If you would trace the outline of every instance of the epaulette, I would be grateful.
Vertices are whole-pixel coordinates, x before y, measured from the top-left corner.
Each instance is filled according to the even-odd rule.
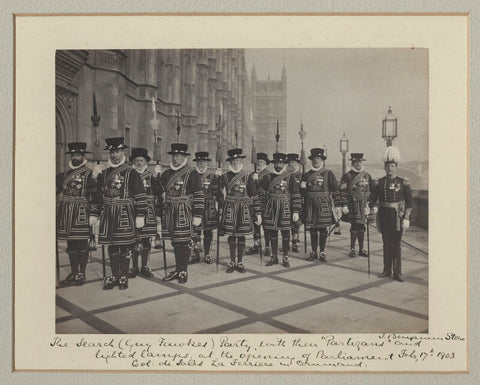
[[[407,186],[410,186],[411,182],[409,178],[403,178],[403,184]]]

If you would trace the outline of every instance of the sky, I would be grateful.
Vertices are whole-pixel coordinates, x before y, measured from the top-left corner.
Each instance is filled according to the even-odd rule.
[[[246,49],[246,64],[249,76],[254,63],[258,80],[266,80],[269,75],[271,80],[280,80],[282,68],[284,63],[287,71],[287,152],[300,152],[300,140],[298,134],[301,118],[307,133],[305,141],[307,154],[310,148],[325,145],[328,150],[329,164],[341,163],[341,155],[339,151],[339,142],[344,132],[349,140],[350,152],[363,152],[369,162],[381,162],[386,145],[381,136],[382,122],[390,105],[394,114],[398,119],[398,138],[393,142],[400,150],[403,162],[428,160],[428,49],[397,48],[377,49],[356,49]]]

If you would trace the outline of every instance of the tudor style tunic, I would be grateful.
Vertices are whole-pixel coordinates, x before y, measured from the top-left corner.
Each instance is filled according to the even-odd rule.
[[[203,215],[202,223],[200,227],[201,230],[209,230],[216,229],[218,225],[218,217],[216,205],[216,197],[218,193],[218,178],[214,172],[206,171],[204,174],[199,173],[205,199],[205,207]]]
[[[140,173],[134,169],[140,177],[145,190],[146,196],[146,206],[145,225],[142,229],[137,229],[137,234],[139,238],[146,238],[155,236],[157,232],[157,225],[156,216],[159,216],[158,208],[156,208],[157,199],[162,193],[160,184],[158,178],[155,177],[152,171],[146,170],[142,173]]]
[[[183,243],[191,241],[194,230],[192,222],[193,217],[203,217],[205,206],[204,194],[200,177],[197,171],[189,166],[186,165],[178,170],[169,169],[162,174],[160,180],[162,188],[165,192],[165,197],[163,205],[162,226],[162,235],[165,239],[169,239],[173,242]]]
[[[258,172],[258,181],[259,185],[257,187],[257,192],[259,197],[259,201],[262,214],[264,213],[267,199],[267,195],[266,190],[264,190],[260,183],[266,175],[268,175],[270,172],[266,166],[264,169]]]
[[[366,222],[364,209],[368,206],[368,201],[373,183],[370,174],[365,171],[356,171],[352,169],[343,175],[340,185],[342,200],[342,204],[348,207],[349,213],[343,217],[344,221],[357,224],[365,224]]]
[[[304,219],[307,228],[325,228],[335,223],[333,211],[335,206],[341,206],[341,198],[339,193],[337,181],[333,173],[327,169],[323,168],[317,171],[311,169],[303,175],[302,182],[306,182],[306,188],[302,188],[302,193],[304,197]]]
[[[57,184],[56,190],[57,194],[63,193],[59,204],[57,218],[57,233],[59,239],[68,240],[88,240],[90,235],[89,219],[91,208],[91,204],[97,193],[97,182],[92,176],[92,170],[84,165],[76,169],[71,169],[57,176],[56,180]]]
[[[270,230],[290,230],[292,221],[292,214],[300,211],[301,205],[299,189],[299,185],[295,182],[295,177],[290,173],[286,171],[278,175],[274,173],[270,173],[264,176],[260,184],[266,193],[266,204],[263,219],[264,228]]]
[[[253,232],[253,223],[252,212],[256,216],[261,214],[260,205],[255,182],[249,172],[243,171],[236,173],[229,171],[219,179],[219,194],[218,192],[219,205],[222,210],[222,214],[219,227],[225,234],[233,236],[244,236]],[[225,189],[225,197],[221,192]]]
[[[99,236],[99,244],[126,245],[130,245],[136,242],[138,238],[134,220],[138,216],[145,216],[148,208],[144,185],[138,173],[128,164],[123,164],[117,167],[110,167],[104,170],[97,178],[99,187],[102,193],[100,194],[98,203],[92,207],[92,213],[100,215]]]

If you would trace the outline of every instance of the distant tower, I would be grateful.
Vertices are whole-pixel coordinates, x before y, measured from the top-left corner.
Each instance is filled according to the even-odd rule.
[[[276,144],[275,141],[276,128],[278,119],[279,125],[280,138],[279,145],[279,151],[286,152],[286,132],[287,110],[287,81],[286,68],[284,63],[281,73],[281,80],[271,80],[269,75],[266,81],[258,81],[255,66],[252,67],[251,76],[251,90],[254,120],[257,131],[257,136],[256,147],[258,152],[265,152],[271,156],[275,151]]]

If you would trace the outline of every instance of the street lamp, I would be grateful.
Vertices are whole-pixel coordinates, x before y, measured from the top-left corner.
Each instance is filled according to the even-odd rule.
[[[349,141],[345,134],[345,132],[340,140],[340,151],[342,154],[342,177],[346,172],[346,153],[348,152],[349,148]]]
[[[382,138],[386,141],[387,147],[392,146],[393,139],[394,140],[397,136],[397,119],[392,113],[391,107],[389,105],[387,114],[382,123]]]

